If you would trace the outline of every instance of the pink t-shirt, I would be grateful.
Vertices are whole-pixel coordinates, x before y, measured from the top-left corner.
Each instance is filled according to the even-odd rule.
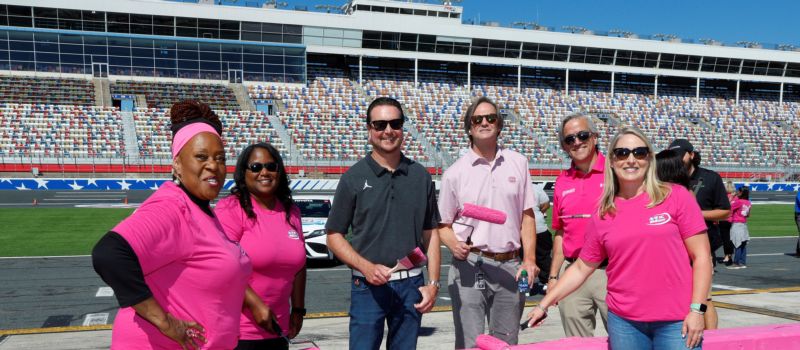
[[[735,198],[731,202],[731,214],[730,221],[733,223],[746,223],[749,215],[752,204],[749,200]]]
[[[215,212],[224,228],[226,234],[231,240],[239,242],[252,260],[253,272],[249,279],[249,285],[275,313],[282,331],[289,333],[290,299],[295,276],[305,265],[306,255],[299,207],[293,207],[290,214],[290,224],[286,222],[285,212],[280,202],[276,202],[274,210],[262,208],[255,200],[251,199],[256,220],[249,219],[240,205],[237,196],[231,195],[219,201],[215,208]],[[242,311],[240,322],[241,339],[250,340],[277,338],[279,335],[268,333],[256,324],[249,309],[245,307]]]
[[[457,237],[462,241],[466,241],[472,230],[468,225],[475,227],[471,238],[474,247],[486,251],[499,253],[513,251],[520,248],[520,234],[523,210],[532,208],[536,205],[527,159],[519,153],[507,149],[499,148],[492,163],[479,156],[471,149],[444,172],[441,184],[438,206],[442,223],[452,224]],[[459,209],[466,203],[486,207],[504,212],[507,216],[506,222],[502,225],[465,217],[457,217]]]
[[[608,277],[608,292],[606,300],[609,310],[626,319],[645,322],[683,320],[688,312],[691,301],[693,278],[691,263],[684,240],[694,235],[705,232],[707,228],[695,198],[682,186],[672,185],[670,194],[661,204],[647,209],[650,199],[646,192],[628,200],[615,198],[616,215],[607,215],[602,219],[596,216],[592,218],[587,231],[586,242],[579,257],[584,261],[599,263],[607,258],[609,262],[606,272]]]
[[[131,246],[137,256],[145,277],[145,281],[152,292],[154,298],[165,311],[180,319],[194,321],[205,327],[207,342],[201,349],[231,349],[237,345],[239,334],[239,319],[248,277],[251,271],[250,259],[239,246],[225,237],[218,220],[207,215],[176,185],[168,180],[130,216],[117,225],[112,231],[119,233]],[[112,333],[112,349],[180,349],[179,344],[160,333],[156,327],[136,314],[132,307],[120,308],[116,317]]]
[[[573,166],[560,174],[555,182],[553,198],[552,221],[551,227],[555,230],[563,230],[563,253],[566,258],[577,258],[584,243],[584,237],[588,222],[597,214],[599,201],[603,191],[605,158],[602,154],[598,153],[593,166],[588,174],[581,173]]]

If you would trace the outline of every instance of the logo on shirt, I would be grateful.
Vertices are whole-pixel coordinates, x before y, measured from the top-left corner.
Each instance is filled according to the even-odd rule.
[[[369,188],[372,188],[372,186],[368,184],[368,182],[369,181],[365,180],[364,186],[362,190],[365,190]]]
[[[570,188],[572,189],[568,189],[561,192],[561,196],[562,198],[569,194],[573,193],[577,190],[574,188]]]
[[[671,216],[667,213],[661,213],[650,217],[648,225],[654,226],[661,225],[665,224],[671,221]]]
[[[291,239],[295,239],[295,240],[299,239],[299,235],[298,232],[293,229],[290,229],[288,232],[288,237]]]
[[[509,176],[508,179],[509,182],[512,183],[516,183],[516,177],[512,176]]]

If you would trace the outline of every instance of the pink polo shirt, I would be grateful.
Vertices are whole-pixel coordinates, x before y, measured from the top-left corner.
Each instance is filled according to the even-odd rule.
[[[520,233],[523,210],[532,208],[536,205],[526,157],[517,152],[499,147],[494,159],[490,162],[479,156],[471,149],[446,170],[442,179],[438,205],[442,223],[452,224],[458,240],[466,241],[472,230],[469,225],[475,228],[471,238],[474,247],[486,251],[498,253],[513,251],[520,248]],[[459,209],[466,203],[495,209],[506,213],[508,219],[502,225],[465,217],[457,217]]]
[[[563,230],[563,252],[566,258],[577,258],[583,245],[588,222],[597,214],[599,201],[603,190],[605,157],[599,152],[592,167],[588,174],[584,174],[575,168],[574,164],[559,175],[555,182],[553,198],[552,221],[551,227],[555,230]]]
[[[219,201],[215,209],[226,234],[231,240],[239,242],[249,255],[253,265],[253,272],[249,279],[249,285],[275,313],[282,331],[289,333],[290,299],[295,276],[305,265],[306,260],[303,234],[299,207],[293,207],[290,214],[290,224],[286,222],[285,212],[281,203],[277,201],[274,210],[262,208],[255,200],[251,199],[256,220],[249,219],[240,205],[237,196],[231,195]],[[250,340],[277,338],[276,334],[268,333],[255,323],[251,311],[245,307],[242,311],[240,322],[241,339]]]
[[[137,256],[145,277],[145,282],[151,290],[154,298],[165,311],[180,319],[194,321],[205,327],[207,342],[201,349],[232,349],[237,345],[239,334],[239,321],[248,277],[251,272],[250,260],[240,247],[225,236],[218,220],[207,215],[174,183],[167,181],[130,216],[117,225],[112,231],[119,233],[131,246]],[[112,333],[112,349],[180,349],[179,344],[160,333],[156,327],[136,314],[132,307],[120,308],[116,317]]]
[[[731,209],[730,222],[735,223],[746,223],[752,205],[749,200],[735,198],[731,202]]]
[[[608,293],[606,299],[609,310],[626,319],[645,322],[683,320],[688,312],[691,301],[693,278],[691,263],[684,240],[694,235],[705,232],[707,228],[696,200],[685,188],[679,185],[672,185],[670,194],[661,204],[647,209],[650,199],[646,192],[628,200],[615,198],[616,215],[607,214],[604,218],[593,217],[588,226],[586,241],[580,254],[581,260],[597,263],[607,259]]]

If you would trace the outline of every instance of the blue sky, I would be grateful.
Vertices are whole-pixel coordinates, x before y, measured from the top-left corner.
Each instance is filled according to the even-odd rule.
[[[547,27],[578,26],[597,31],[607,31],[611,29],[619,29],[645,35],[663,33],[694,40],[707,38],[733,44],[739,41],[749,41],[767,44],[791,44],[800,47],[800,1],[782,0],[778,1],[708,0],[670,0],[664,1],[642,0],[548,0],[465,0],[459,5],[464,7],[464,18],[485,21],[496,21],[506,26],[517,21],[531,21]],[[290,9],[297,5],[307,5],[311,10],[314,4],[342,5],[346,1],[318,0],[282,0],[288,3]]]

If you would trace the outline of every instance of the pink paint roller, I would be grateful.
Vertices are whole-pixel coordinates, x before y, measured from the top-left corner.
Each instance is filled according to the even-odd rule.
[[[508,343],[486,334],[480,334],[476,339],[476,345],[479,349],[484,350],[509,350],[510,346]]]
[[[469,203],[464,203],[463,207],[460,212],[461,216],[472,218],[479,220],[497,224],[504,224],[507,218],[506,213],[498,210],[480,206]]]
[[[403,258],[398,260],[396,265],[391,269],[390,269],[389,273],[393,273],[402,270],[414,269],[412,268],[424,266],[427,261],[427,258],[420,248],[416,247],[413,251]]]

